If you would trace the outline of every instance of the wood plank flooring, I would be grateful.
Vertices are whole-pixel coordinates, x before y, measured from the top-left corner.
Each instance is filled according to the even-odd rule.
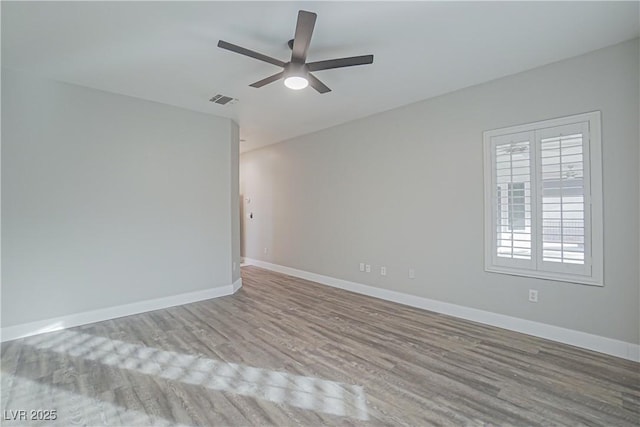
[[[243,288],[235,295],[107,321],[4,343],[1,350],[3,425],[149,425],[216,426],[275,425],[280,426],[351,425],[489,425],[544,426],[557,425],[640,426],[640,364],[512,332],[359,295],[253,267],[243,267]],[[31,416],[47,415],[30,410],[56,410],[56,420],[32,421]],[[27,420],[13,420],[20,410],[26,411]]]

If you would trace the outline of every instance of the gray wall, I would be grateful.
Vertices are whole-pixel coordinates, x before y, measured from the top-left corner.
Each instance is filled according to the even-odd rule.
[[[639,163],[639,55],[638,39],[619,45],[349,123],[241,155],[241,194],[252,201],[243,207],[244,256],[351,281],[632,342],[639,343]],[[483,164],[482,131],[584,112],[602,110],[605,223],[605,287],[598,287],[489,273],[483,271]],[[539,289],[539,304],[527,302],[527,289]],[[359,273],[358,262],[372,263],[373,273]],[[407,268],[416,268],[416,280],[408,279]],[[378,273],[381,265],[388,266],[386,278]],[[254,212],[254,220],[245,219],[249,211]]]
[[[2,69],[2,326],[8,326],[96,309],[228,285],[232,282],[232,241],[238,234],[232,231],[232,158],[237,156],[237,127],[230,120],[82,87],[38,79],[12,70]]]

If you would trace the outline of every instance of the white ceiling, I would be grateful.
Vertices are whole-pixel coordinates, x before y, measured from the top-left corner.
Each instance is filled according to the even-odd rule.
[[[639,36],[639,2],[231,2],[2,2],[2,65],[59,80],[235,119],[241,126],[242,152],[331,126],[615,44]],[[373,65],[317,72],[317,76],[334,91],[322,96],[310,88],[300,91],[289,90],[279,81],[257,90],[248,85],[280,70],[274,66],[215,47],[220,39],[287,61],[291,53],[285,43],[292,38],[299,8],[318,13],[308,60],[313,61],[356,55],[375,54]],[[237,104],[225,107],[210,103],[208,99],[217,92],[240,99]]]

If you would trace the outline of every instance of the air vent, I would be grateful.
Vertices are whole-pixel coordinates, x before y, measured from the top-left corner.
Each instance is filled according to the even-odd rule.
[[[217,94],[210,99],[210,103],[211,102],[221,105],[231,105],[238,101],[237,99],[227,96],[219,94]]]

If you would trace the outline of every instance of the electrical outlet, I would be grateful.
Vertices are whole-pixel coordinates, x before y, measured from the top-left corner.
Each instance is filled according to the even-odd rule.
[[[236,262],[233,262],[233,270],[235,273],[237,266]]]
[[[533,289],[529,289],[529,301],[532,302],[537,303],[538,301],[538,291]]]
[[[365,267],[365,271],[368,273],[372,272],[371,271],[371,266],[368,264],[366,264]]]
[[[268,254],[268,248],[265,247],[263,250],[263,252],[265,255]]]
[[[409,279],[414,279],[415,277],[415,269],[411,268],[409,268],[408,271],[408,275]]]
[[[359,266],[359,270],[360,272],[364,272],[365,270],[365,265],[364,263],[360,263]]]
[[[381,276],[386,276],[387,272],[386,268],[387,267],[383,266],[380,268],[380,272]]]

